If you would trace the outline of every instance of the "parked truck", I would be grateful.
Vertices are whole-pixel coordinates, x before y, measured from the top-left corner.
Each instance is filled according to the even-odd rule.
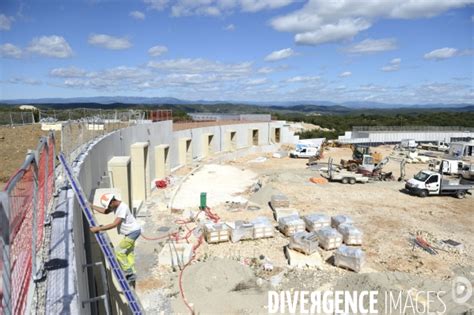
[[[436,172],[427,170],[423,170],[418,173],[411,179],[406,182],[405,189],[411,194],[421,197],[425,197],[431,195],[452,195],[458,198],[464,198],[467,194],[471,194],[470,191],[474,188],[474,184],[472,182],[468,182],[458,178],[448,180],[443,178],[443,174]]]
[[[441,141],[436,141],[438,142],[421,144],[418,146],[422,149],[436,151],[447,151],[449,148],[449,143]]]

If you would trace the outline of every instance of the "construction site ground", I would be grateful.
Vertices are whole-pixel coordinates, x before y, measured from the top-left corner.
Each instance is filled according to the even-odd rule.
[[[331,216],[341,214],[351,216],[356,226],[363,231],[363,249],[366,254],[366,264],[360,274],[333,266],[333,251],[321,251],[323,262],[318,268],[290,269],[283,250],[289,239],[276,230],[274,238],[212,244],[203,243],[196,251],[195,259],[182,274],[182,287],[187,300],[199,314],[225,313],[234,314],[267,313],[267,290],[324,290],[337,288],[347,290],[401,290],[406,293],[409,289],[426,290],[450,289],[454,275],[461,275],[473,281],[474,275],[473,260],[474,236],[473,195],[461,200],[449,196],[415,197],[402,192],[404,182],[392,181],[350,185],[336,183],[316,184],[310,181],[310,177],[320,177],[319,172],[306,167],[307,159],[273,158],[272,154],[254,155],[217,164],[212,161],[202,161],[200,169],[184,168],[173,174],[169,187],[153,191],[140,220],[144,227],[144,237],[161,239],[153,240],[140,239],[137,245],[137,262],[138,272],[137,291],[146,309],[152,314],[161,310],[177,313],[189,313],[180,294],[179,281],[180,270],[158,265],[158,254],[166,242],[166,234],[180,230],[182,235],[197,224],[178,225],[175,220],[190,217],[189,210],[198,213],[199,192],[208,192],[208,203],[221,221],[250,220],[258,216],[269,217],[276,229],[277,223],[268,204],[272,194],[280,192],[289,197],[291,207],[296,208],[300,215],[319,213]],[[454,240],[464,245],[464,252],[456,252],[439,250],[437,255],[433,255],[414,245],[412,241],[419,230],[430,240]],[[228,198],[243,197],[259,209],[229,209],[229,203],[212,201],[213,194],[227,195],[232,190]],[[324,163],[330,156],[336,161],[351,158],[352,151],[348,148],[330,148],[324,152]],[[410,178],[421,169],[428,169],[428,164],[406,164],[406,179]],[[399,162],[392,159],[383,171],[392,171],[395,178],[400,175]],[[448,309],[455,312],[474,306],[472,297],[466,307],[448,302]],[[385,157],[392,153],[392,146],[382,146],[374,149]],[[271,262],[275,268],[270,272],[262,271],[261,264],[264,260]],[[196,244],[199,230],[195,230],[187,241]],[[251,192],[258,180],[263,186],[256,192]],[[187,206],[178,209],[174,204]]]

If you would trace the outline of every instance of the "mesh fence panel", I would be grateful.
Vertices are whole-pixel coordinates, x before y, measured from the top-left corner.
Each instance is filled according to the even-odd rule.
[[[12,314],[24,314],[27,307],[29,292],[35,288],[31,286],[32,270],[37,269],[33,265],[33,257],[40,250],[44,236],[44,222],[49,203],[52,198],[54,188],[55,144],[52,133],[49,138],[41,138],[37,158],[29,155],[21,169],[14,174],[7,183],[2,196],[6,196],[9,203],[0,205],[1,211],[0,223],[3,247],[0,263],[0,271],[3,278],[0,295],[1,303],[0,314],[3,314],[3,309],[8,308]],[[34,226],[34,218],[36,210],[36,226]],[[9,270],[3,269],[5,265],[10,266]],[[33,249],[33,239],[37,246]],[[6,259],[9,264],[4,264]],[[7,246],[9,250],[5,251]]]
[[[21,177],[9,190],[10,232],[10,254],[11,278],[11,298],[13,314],[23,314],[25,310],[31,277],[32,265],[32,248],[33,226],[33,197],[35,189],[35,182],[34,165],[32,162],[27,168],[20,173]]]

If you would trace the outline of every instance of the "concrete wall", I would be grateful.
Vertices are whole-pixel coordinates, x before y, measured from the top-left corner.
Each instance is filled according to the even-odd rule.
[[[149,146],[148,175],[151,179],[155,179],[155,146],[162,145],[169,145],[169,162],[171,169],[180,166],[178,145],[180,138],[192,138],[192,145],[193,159],[200,159],[205,155],[202,138],[206,134],[212,134],[213,138],[211,151],[215,154],[226,150],[225,139],[226,132],[231,130],[236,132],[236,150],[249,147],[249,133],[253,129],[259,129],[259,146],[271,144],[270,135],[272,128],[280,128],[281,143],[293,143],[294,137],[284,122],[253,123],[206,127],[172,132],[172,121],[164,121],[151,124],[140,124],[123,129],[110,134],[95,142],[87,151],[75,167],[77,171],[76,175],[86,196],[92,201],[94,192],[108,176],[108,161],[115,156],[131,156],[131,144],[138,142],[147,142]],[[102,260],[100,250],[88,230],[88,226],[83,219],[82,212],[78,204],[74,201],[74,224],[73,231],[77,276],[77,281],[72,285],[76,285],[80,302],[91,297],[102,294],[101,289],[99,270],[94,271],[82,268],[83,264],[96,262]],[[112,306],[115,313],[119,313],[126,307],[115,287],[111,288]],[[89,305],[80,312],[90,313]],[[109,285],[113,281],[109,274]],[[96,286],[98,292],[94,292]]]

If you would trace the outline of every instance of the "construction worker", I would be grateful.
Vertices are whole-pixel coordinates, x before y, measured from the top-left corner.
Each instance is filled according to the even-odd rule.
[[[135,242],[141,234],[141,227],[138,223],[127,205],[123,202],[115,198],[115,195],[111,193],[107,193],[102,195],[100,201],[103,208],[93,205],[92,208],[97,211],[104,214],[108,214],[112,212],[115,214],[115,219],[112,223],[102,226],[90,227],[91,232],[95,233],[112,229],[117,227],[118,233],[125,236],[120,242],[115,252],[121,267],[129,281],[136,281],[135,258],[134,250],[135,246]]]

